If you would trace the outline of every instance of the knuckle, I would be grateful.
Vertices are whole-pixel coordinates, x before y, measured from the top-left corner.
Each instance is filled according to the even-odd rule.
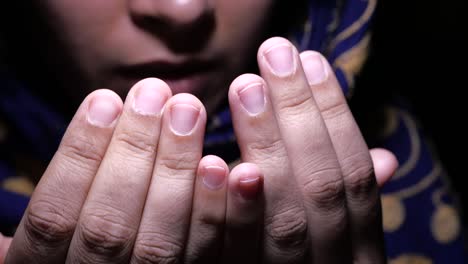
[[[170,236],[160,233],[142,234],[140,233],[141,238],[138,239],[135,245],[133,252],[133,257],[137,263],[162,263],[166,264],[179,263],[181,259],[181,255],[183,250],[182,244],[177,242],[177,240]]]
[[[76,163],[82,164],[82,166],[86,164],[99,164],[102,160],[104,155],[104,151],[99,148],[97,142],[93,142],[93,138],[85,138],[81,136],[75,136],[67,137],[62,141],[59,152],[60,153]]]
[[[164,170],[170,172],[175,174],[173,175],[179,175],[181,171],[193,172],[197,167],[198,163],[200,159],[200,154],[196,153],[188,152],[183,153],[166,153],[158,155],[158,166],[161,166]]]
[[[345,116],[349,113],[349,108],[346,101],[341,97],[343,96],[337,96],[329,95],[331,96],[327,96],[328,100],[322,104],[320,106],[320,110],[322,117],[326,120],[331,120],[336,119],[340,117]]]
[[[321,230],[317,231],[316,238],[321,238],[328,241],[336,241],[345,238],[349,233],[349,229],[348,214],[345,208],[342,210],[338,210],[322,216],[318,222],[318,224],[322,227]]]
[[[209,211],[207,211],[199,216],[197,220],[196,220],[201,229],[212,229],[220,227],[224,224],[225,218],[224,214],[219,214]]]
[[[304,247],[306,243],[307,239],[307,221],[306,217],[305,212],[302,208],[297,207],[293,207],[285,210],[272,216],[267,218],[265,224],[266,222],[267,237],[268,235],[276,248],[283,250],[300,249]]]
[[[326,168],[313,172],[315,173],[311,174],[308,181],[304,183],[303,188],[306,198],[306,202],[313,206],[319,210],[328,211],[333,211],[340,207],[340,210],[345,199],[345,190],[343,181],[341,177],[341,170],[338,168]],[[334,175],[331,178],[330,175]]]
[[[57,206],[57,204],[46,200],[38,200],[31,202],[25,221],[25,230],[28,237],[36,243],[48,245],[53,244],[60,243],[70,238],[74,231],[76,223],[74,218],[67,216],[64,210],[58,208],[65,208],[62,206]]]
[[[376,187],[376,181],[374,175],[374,170],[373,166],[371,162],[355,162],[347,165],[347,170],[344,174],[344,180],[346,185],[346,189],[348,193],[354,197],[362,197],[364,198],[368,196],[368,194],[373,193],[373,191]]]
[[[306,93],[301,93],[303,94],[285,94],[281,100],[279,100],[277,104],[280,111],[286,112],[291,115],[302,114],[302,113],[310,111],[310,106],[314,104],[311,103],[312,98],[310,94]]]
[[[78,234],[85,251],[95,253],[101,255],[113,256],[120,255],[122,252],[127,251],[135,234],[135,230],[124,222],[122,218],[114,215],[103,213],[94,213],[85,217],[78,230]]]
[[[261,158],[270,157],[284,156],[285,154],[284,144],[281,138],[273,138],[273,139],[266,136],[261,139],[257,141],[251,143],[247,145],[248,151],[248,152]]]
[[[118,145],[121,145],[124,149],[128,151],[133,155],[150,158],[153,157],[156,150],[156,142],[153,137],[142,132],[138,131],[122,131],[116,134],[115,139]]]

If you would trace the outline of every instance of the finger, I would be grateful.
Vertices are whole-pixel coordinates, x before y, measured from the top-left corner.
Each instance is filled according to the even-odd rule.
[[[388,182],[395,173],[398,167],[398,161],[395,155],[391,152],[385,149],[377,148],[372,150],[371,148],[370,153],[372,160],[375,174],[378,186],[381,188]]]
[[[189,228],[196,171],[202,155],[203,139],[206,120],[206,112],[201,102],[195,97],[189,94],[177,94],[167,102],[163,117],[163,124],[153,176],[147,198],[144,211],[133,252],[132,263],[178,263],[182,259]]]
[[[309,51],[301,53],[301,60],[311,88],[331,139],[340,164],[345,186],[351,233],[354,263],[385,263],[383,241],[378,188],[373,169],[372,160],[367,146],[348,106],[339,84],[335,78],[332,70],[325,59],[318,52]]]
[[[287,152],[284,145],[267,92],[268,90],[264,81],[260,76],[245,73],[232,82],[229,93],[229,99],[233,122],[237,140],[241,153],[242,161],[257,164],[266,177],[264,182],[265,212],[263,238],[263,260],[267,263],[296,263],[304,257],[307,243],[307,221],[300,194],[289,163]]]
[[[67,258],[68,263],[121,263],[129,260],[139,224],[147,192],[153,169],[160,129],[161,112],[166,101],[171,95],[170,88],[163,82],[154,78],[141,81],[132,88],[127,97],[122,114],[116,127],[104,159],[96,175],[81,213],[75,233],[71,243]]]
[[[227,165],[221,158],[214,156],[206,156],[199,163],[193,200],[193,205],[190,228],[184,261],[187,263],[216,263],[220,256],[220,252],[224,235],[223,231],[226,213],[227,181],[229,169]]]
[[[0,264],[3,264],[5,260],[6,256],[7,253],[11,243],[12,239],[13,238],[5,237],[0,233]]]
[[[249,163],[242,163],[235,167],[232,171],[229,177],[229,186],[226,217],[225,242],[223,256],[223,263],[259,263],[261,252],[259,252],[261,227],[259,224],[263,217],[263,201],[262,196],[263,176],[259,169],[256,165]]]
[[[268,84],[270,95],[281,135],[287,151],[292,170],[304,197],[304,205],[307,215],[312,247],[312,258],[314,263],[345,263],[350,253],[346,251],[348,243],[347,238],[347,216],[342,176],[340,167],[327,130],[304,74],[298,52],[288,40],[281,38],[272,38],[263,43],[258,52],[258,61],[262,76]]]
[[[58,150],[36,188],[23,218],[16,232],[7,257],[6,263],[63,263],[80,214],[81,208],[84,202],[91,184],[107,148],[118,117],[122,108],[122,102],[116,94],[107,90],[99,90],[90,94],[82,103],[65,133]]]

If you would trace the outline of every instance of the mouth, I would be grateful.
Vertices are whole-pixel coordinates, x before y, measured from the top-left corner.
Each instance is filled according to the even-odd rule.
[[[173,63],[160,61],[145,63],[122,67],[117,69],[118,75],[122,76],[126,79],[137,81],[146,78],[154,77],[165,81],[169,86],[174,94],[179,93],[185,93],[200,94],[203,89],[208,85],[215,71],[220,64],[218,61],[213,60],[209,61],[190,60],[180,63]]]

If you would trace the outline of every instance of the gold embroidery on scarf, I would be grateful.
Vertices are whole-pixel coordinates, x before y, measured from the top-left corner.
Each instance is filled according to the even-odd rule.
[[[299,45],[295,45],[302,50],[306,50],[308,48],[311,36],[312,29],[312,25],[311,21],[307,20],[304,24],[303,29],[303,36],[300,42],[301,43],[296,43]]]
[[[436,164],[432,171],[420,181],[414,185],[404,189],[391,193],[384,194],[381,198],[383,214],[382,218],[384,230],[386,232],[394,232],[399,229],[404,222],[406,216],[404,204],[403,200],[414,196],[418,194],[429,187],[440,175],[442,170],[440,164]]]
[[[333,65],[336,68],[340,68],[344,73],[348,84],[350,89],[348,93],[347,97],[351,97],[352,91],[353,86],[354,88],[354,77],[360,72],[368,57],[368,52],[370,41],[370,34],[366,34],[366,36],[358,43],[347,51],[340,55],[335,61]]]
[[[367,34],[361,41],[348,51],[340,55],[338,59],[334,62],[334,67],[342,69],[345,75],[345,77],[349,86],[349,91],[347,97],[351,97],[353,86],[354,88],[354,76],[360,72],[367,58],[370,39],[370,34]],[[353,34],[361,28],[366,21],[367,23],[375,9],[376,4],[376,0],[368,0],[368,6],[360,18],[333,39],[327,49],[329,53],[335,48],[337,44]],[[294,44],[302,50],[304,50],[308,47],[313,26],[309,18],[303,25],[303,38]],[[335,10],[334,18],[332,22],[328,25],[327,30],[329,32],[336,30],[339,21],[338,10]]]
[[[457,211],[451,206],[444,205],[437,208],[431,220],[431,230],[435,240],[442,244],[448,244],[454,241],[458,236],[460,232],[460,222],[458,216]]]
[[[3,181],[2,186],[3,189],[20,194],[26,195],[27,196],[31,196],[34,190],[34,185],[27,177],[23,176],[19,176],[15,177],[7,178],[7,179]]]
[[[394,107],[388,106],[389,107],[385,107],[384,111],[385,119],[384,127],[379,133],[377,137],[381,139],[384,139],[389,137],[393,135],[397,130],[399,124],[399,120],[398,116],[397,111]]]
[[[396,196],[402,199],[406,199],[414,196],[428,188],[429,186],[439,178],[442,171],[441,165],[437,162],[432,170],[432,171],[416,184],[407,188],[392,193],[390,194]]]
[[[456,240],[460,233],[461,229],[461,225],[459,217],[457,212],[455,208],[447,204],[442,201],[442,196],[446,191],[442,188],[437,190],[433,193],[432,198],[433,202],[436,207],[436,209],[431,219],[431,231],[434,238],[438,243],[443,244],[448,244]]]
[[[405,255],[400,255],[400,256],[394,259],[389,261],[389,264],[431,264],[433,263],[431,259],[422,255],[412,254],[403,254]]]
[[[327,32],[330,33],[335,32],[339,26],[340,25],[341,17],[340,10],[340,6],[337,6],[337,7],[333,9],[333,16],[332,20],[327,27]]]
[[[389,195],[382,195],[381,199],[383,215],[383,227],[385,232],[393,232],[399,229],[403,223],[405,218],[405,214],[406,214],[404,205],[400,198]]]
[[[397,110],[397,111],[408,130],[410,141],[410,155],[406,162],[399,166],[395,174],[392,178],[392,180],[396,180],[401,178],[408,174],[412,170],[416,167],[418,161],[419,161],[421,150],[421,140],[418,133],[416,122],[410,115],[410,114],[402,110]]]
[[[331,42],[329,46],[330,51],[334,49],[338,44],[340,42],[344,40],[352,35],[358,31],[365,23],[369,21],[371,17],[374,12],[377,5],[377,0],[368,0],[368,4],[366,8],[366,9],[358,20],[357,20],[347,28],[336,36]]]

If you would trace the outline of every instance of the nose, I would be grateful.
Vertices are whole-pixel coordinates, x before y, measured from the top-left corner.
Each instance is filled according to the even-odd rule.
[[[212,0],[129,0],[131,13],[135,17],[158,20],[163,21],[167,24],[175,26],[180,25],[188,25],[198,21],[201,18],[212,11]]]
[[[142,29],[165,43],[169,49],[179,53],[194,53],[199,51],[204,48],[209,41],[215,29],[215,8],[213,2],[216,0],[127,0],[130,5],[130,14],[135,24]]]

